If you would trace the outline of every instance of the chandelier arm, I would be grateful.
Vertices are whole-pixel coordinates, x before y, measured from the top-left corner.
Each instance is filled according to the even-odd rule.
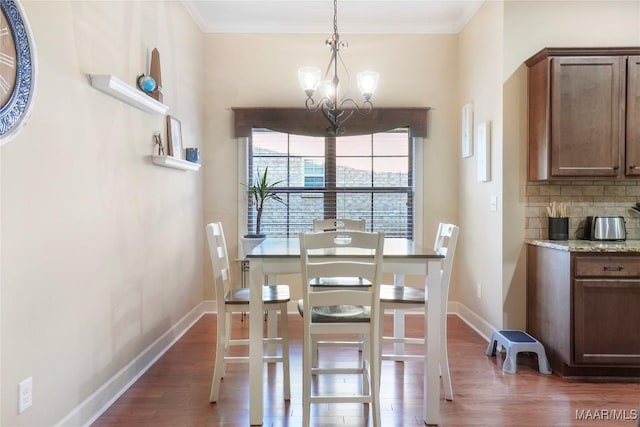
[[[338,122],[338,128],[342,127],[342,126],[352,115],[355,110],[352,109],[347,112],[344,109],[343,111]]]
[[[337,58],[342,66],[343,71],[344,69],[344,73],[346,76],[346,82],[342,82],[346,83],[344,93],[342,96],[342,98],[338,98],[337,87],[336,90],[336,106],[338,103],[338,99],[340,102],[340,106],[344,100],[347,95],[348,95],[350,86],[351,86],[351,77],[349,72],[338,50],[337,54]],[[336,77],[337,75],[337,65],[336,67]]]
[[[342,110],[348,107],[351,107],[351,112],[356,111],[362,115],[366,115],[370,113],[373,109],[373,103],[368,100],[364,101],[360,107],[352,98],[347,98],[341,102],[338,108]]]
[[[337,85],[335,85],[334,80],[337,76],[334,71],[333,78],[330,79],[330,72],[335,63],[334,47],[332,45],[332,52],[331,59],[328,65],[325,73],[324,80],[330,82],[331,89],[333,90],[334,94],[328,93],[323,94],[322,98],[328,101],[332,106],[337,105]]]
[[[306,109],[311,112],[317,112],[318,110],[322,110],[324,115],[324,110],[326,109],[330,109],[331,107],[330,106],[331,100],[326,97],[323,96],[323,97],[319,99],[318,103],[316,104],[313,98],[307,98],[305,105]]]
[[[333,112],[326,107],[320,109],[323,115],[327,120],[330,124],[330,125],[327,129],[328,133],[332,135],[336,135],[339,127],[337,119],[334,115],[330,113]]]

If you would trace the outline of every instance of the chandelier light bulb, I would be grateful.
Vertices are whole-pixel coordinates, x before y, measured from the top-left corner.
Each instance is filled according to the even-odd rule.
[[[358,87],[363,97],[367,100],[374,94],[378,84],[379,77],[379,73],[372,71],[362,71],[357,74]]]
[[[298,70],[298,76],[300,85],[307,95],[311,97],[316,90],[320,82],[321,78],[321,70],[316,67],[303,67]]]

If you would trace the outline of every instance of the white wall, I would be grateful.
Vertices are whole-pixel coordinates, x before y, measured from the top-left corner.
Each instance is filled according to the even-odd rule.
[[[34,35],[38,59],[37,93],[31,118],[22,132],[0,150],[1,190],[1,346],[1,426],[36,426],[55,425],[203,299],[203,276],[202,173],[185,172],[154,166],[150,161],[153,131],[164,129],[164,116],[145,113],[91,88],[86,73],[111,73],[133,85],[137,75],[147,70],[147,49],[156,47],[160,50],[165,99],[173,115],[181,119],[185,146],[202,145],[202,62],[203,35],[178,2],[124,2],[28,1],[23,4]],[[33,376],[33,406],[21,415],[17,414],[18,382]]]

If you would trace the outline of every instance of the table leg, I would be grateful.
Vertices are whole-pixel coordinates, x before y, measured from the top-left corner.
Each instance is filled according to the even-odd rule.
[[[403,310],[394,310],[393,317],[393,338],[405,338],[405,319]],[[405,346],[403,342],[394,342],[394,349],[393,353],[396,355],[404,355]],[[405,286],[405,276],[402,274],[394,274],[394,286]]]
[[[257,261],[251,261],[250,278],[250,298],[249,309],[250,331],[250,359],[249,363],[250,379],[250,400],[249,404],[250,416],[250,425],[263,425],[263,347],[262,343],[263,337],[263,310],[262,297],[261,262]]]
[[[429,259],[427,266],[427,276],[425,280],[425,285],[428,296],[426,303],[427,309],[427,316],[425,316],[426,346],[426,357],[424,361],[424,387],[423,418],[426,425],[438,425],[440,416],[440,381],[439,376],[440,354],[440,345],[441,300],[440,273],[440,259]]]
[[[277,337],[277,323],[278,319],[277,312],[273,311],[267,312],[267,335],[269,338],[273,338]],[[275,342],[269,342],[267,345],[267,354],[270,356],[275,356],[277,352],[277,346]],[[265,275],[265,282],[269,285],[273,285],[277,284],[277,275]]]

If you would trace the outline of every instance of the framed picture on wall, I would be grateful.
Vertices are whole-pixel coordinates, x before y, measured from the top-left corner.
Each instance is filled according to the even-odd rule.
[[[167,135],[168,141],[167,145],[168,151],[168,155],[172,156],[176,158],[182,159],[184,158],[182,145],[181,122],[176,118],[172,116],[167,116]]]
[[[462,107],[461,122],[461,156],[464,158],[473,156],[473,105],[470,101]]]

